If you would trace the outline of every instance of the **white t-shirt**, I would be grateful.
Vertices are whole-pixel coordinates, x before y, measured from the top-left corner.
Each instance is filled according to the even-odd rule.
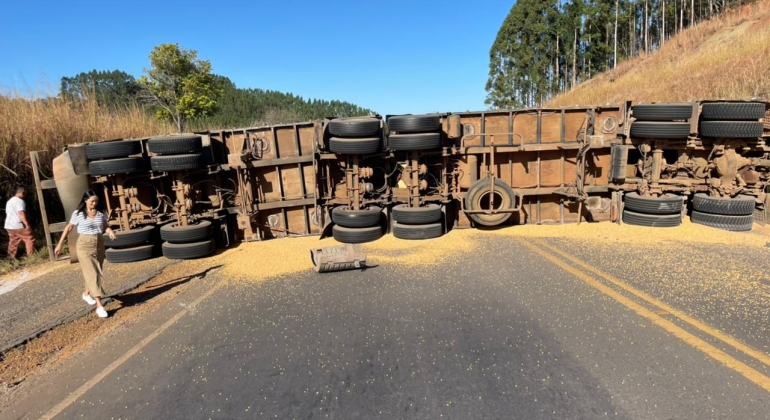
[[[101,212],[97,211],[96,217],[92,218],[87,217],[84,212],[78,212],[77,210],[71,215],[70,223],[76,226],[78,234],[90,234],[94,235],[103,233],[103,228],[104,224],[107,220],[106,216]]]
[[[6,208],[5,229],[23,229],[24,226],[18,214],[19,211],[26,211],[26,206],[24,200],[15,196],[7,201]]]

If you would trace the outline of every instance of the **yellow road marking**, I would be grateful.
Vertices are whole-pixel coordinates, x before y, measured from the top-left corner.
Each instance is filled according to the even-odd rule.
[[[770,392],[770,378],[752,368],[673,323],[665,319],[630,299],[617,292],[608,286],[598,281],[581,271],[569,265],[537,246],[519,239],[520,243],[567,272],[582,280],[591,286],[652,322],[696,349],[700,350],[729,368],[739,373],[766,391]]]
[[[41,417],[41,419],[51,419],[59,414],[116,369],[130,358],[140,351],[148,344],[156,338],[199,303],[219,289],[223,283],[219,282],[217,285],[205,293],[189,305],[184,309],[180,311],[116,360],[90,379],[79,388]]]
[[[639,290],[634,288],[613,276],[600,270],[561,250],[542,241],[535,240],[541,248],[544,248],[585,269],[645,301],[676,317],[698,329],[716,338],[763,363],[770,366],[770,356],[760,351],[755,349],[723,332],[700,321]]]

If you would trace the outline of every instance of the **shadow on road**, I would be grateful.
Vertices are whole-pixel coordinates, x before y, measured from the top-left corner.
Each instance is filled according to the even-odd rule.
[[[222,267],[224,265],[220,264],[215,266],[210,267],[198,273],[187,276],[174,279],[151,287],[140,292],[131,293],[122,295],[114,296],[113,299],[121,303],[122,308],[129,307],[143,303],[167,291],[184,284],[194,279],[204,279],[210,271],[212,271]]]

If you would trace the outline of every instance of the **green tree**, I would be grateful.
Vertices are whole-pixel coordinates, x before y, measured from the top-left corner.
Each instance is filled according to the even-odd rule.
[[[223,89],[221,85],[215,82],[215,78],[211,73],[211,63],[207,60],[198,60],[197,51],[181,49],[178,44],[161,44],[153,49],[150,55],[151,68],[144,70],[145,75],[140,77],[139,82],[142,87],[141,100],[153,108],[157,119],[171,121],[176,125],[179,132],[183,131],[188,120],[194,118],[212,115],[217,111],[217,99],[221,94]]]
[[[111,107],[126,107],[135,101],[141,88],[134,77],[122,71],[117,70],[109,71],[101,71],[93,70],[89,72],[82,72],[72,77],[62,77],[61,82],[60,96],[64,99],[71,100],[83,100],[91,98],[96,100],[99,104]]]
[[[486,103],[494,108],[532,107],[551,96],[554,88],[558,62],[555,58],[556,44],[556,33],[549,29],[549,24],[554,26],[554,16],[558,14],[556,2],[547,0],[519,0],[512,8],[499,31],[490,52],[490,66],[489,77],[486,87],[488,94]],[[562,34],[559,39],[565,39]]]

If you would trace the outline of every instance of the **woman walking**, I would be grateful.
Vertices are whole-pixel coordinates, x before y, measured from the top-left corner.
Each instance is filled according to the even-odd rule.
[[[103,319],[109,316],[100,299],[106,295],[102,286],[103,272],[103,263],[105,256],[105,248],[103,234],[107,233],[111,239],[115,240],[115,234],[108,224],[108,219],[96,193],[89,189],[84,193],[83,198],[76,211],[72,214],[70,222],[66,227],[54,252],[58,256],[61,251],[64,241],[75,226],[79,235],[77,242],[77,254],[85,281],[85,290],[81,298],[91,305],[97,304],[96,314]]]

